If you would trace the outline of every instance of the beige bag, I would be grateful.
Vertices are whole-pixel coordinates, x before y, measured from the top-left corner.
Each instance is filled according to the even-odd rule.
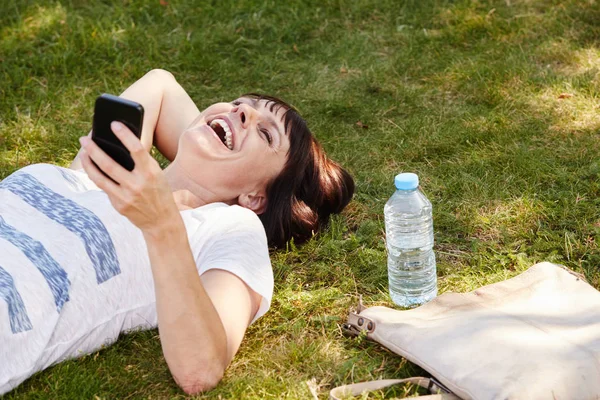
[[[481,288],[469,293],[445,293],[425,305],[412,310],[400,311],[384,307],[374,307],[358,310],[358,314],[350,313],[346,328],[355,333],[365,331],[368,337],[423,368],[433,375],[431,382],[463,399],[600,399],[600,293],[587,283],[583,277],[561,266],[545,262],[535,265],[517,277]],[[359,394],[363,389],[349,385],[332,390],[330,396],[333,400],[350,394]],[[423,386],[429,385],[430,381],[423,381]],[[447,395],[434,398],[451,398]]]

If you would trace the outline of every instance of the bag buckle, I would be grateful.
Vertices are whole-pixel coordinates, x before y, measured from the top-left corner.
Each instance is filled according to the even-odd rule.
[[[349,336],[353,336],[355,337],[360,335],[360,330],[359,330],[351,324],[347,323],[343,323],[341,327],[344,334]]]
[[[373,333],[376,327],[376,323],[370,319],[360,315],[359,313],[364,307],[361,310],[362,302],[359,306],[358,313],[353,312],[349,312],[347,322],[341,326],[345,334],[353,336],[357,336],[364,332],[369,336],[369,334]]]
[[[435,377],[431,376],[429,379],[428,391],[429,389],[430,393],[439,394],[440,392],[447,393],[452,393],[449,389],[436,379]]]

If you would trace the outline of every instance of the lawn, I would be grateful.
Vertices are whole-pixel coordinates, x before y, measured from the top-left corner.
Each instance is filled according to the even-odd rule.
[[[0,179],[28,164],[43,162],[67,166],[78,150],[78,138],[90,130],[94,98],[102,92],[118,93],[153,68],[169,69],[201,108],[220,100],[229,101],[246,92],[262,92],[278,96],[297,106],[331,157],[350,169],[358,185],[354,200],[326,231],[302,247],[291,246],[272,253],[276,291],[270,312],[250,327],[242,346],[219,387],[199,398],[312,399],[311,387],[324,400],[332,386],[371,379],[407,377],[424,371],[374,344],[343,336],[340,325],[361,294],[366,305],[392,305],[388,296],[382,207],[393,191],[393,176],[400,171],[415,171],[433,205],[439,290],[463,292],[517,275],[536,262],[545,260],[563,264],[585,275],[592,285],[600,289],[600,159],[600,2],[547,0],[455,1],[403,0],[236,1],[132,0],[4,0],[0,17]],[[59,364],[31,378],[4,398],[184,398],[171,378],[161,353],[157,330],[126,335],[117,344],[92,355]]]

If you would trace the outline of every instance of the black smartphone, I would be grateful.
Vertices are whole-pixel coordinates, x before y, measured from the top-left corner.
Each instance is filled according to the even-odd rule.
[[[130,171],[134,169],[135,164],[127,149],[111,130],[111,121],[118,121],[127,126],[139,139],[141,136],[144,110],[141,104],[112,95],[108,94],[103,94],[96,99],[94,112],[92,132],[92,140],[112,158],[122,166]]]

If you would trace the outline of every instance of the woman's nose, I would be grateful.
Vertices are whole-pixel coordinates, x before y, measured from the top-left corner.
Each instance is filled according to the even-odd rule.
[[[243,127],[246,127],[249,122],[249,121],[252,116],[252,107],[246,104],[240,104],[233,108],[231,112],[237,117],[238,117]]]

